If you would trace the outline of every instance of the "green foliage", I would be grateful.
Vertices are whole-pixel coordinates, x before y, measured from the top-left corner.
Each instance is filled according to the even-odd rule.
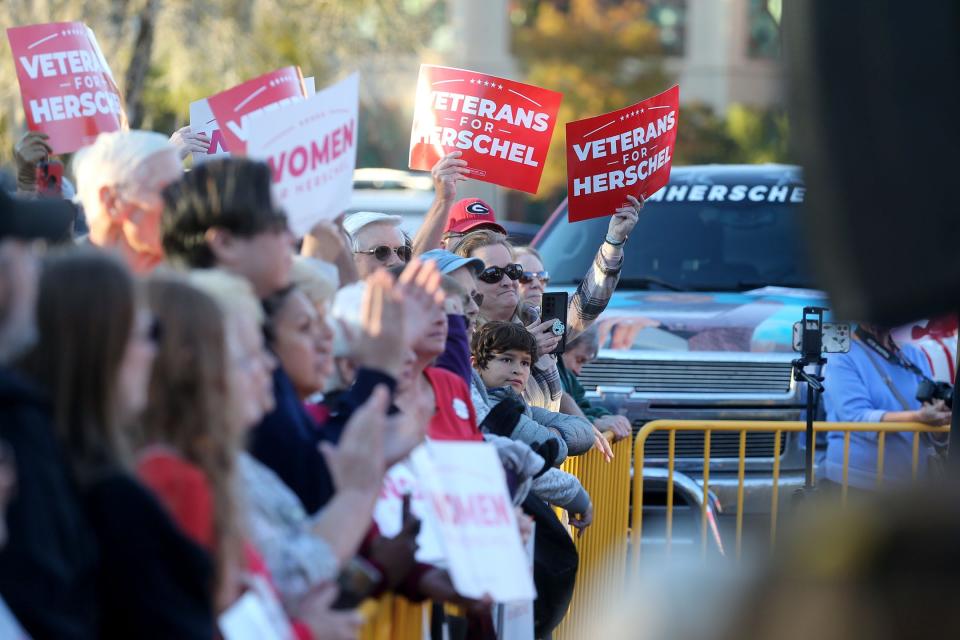
[[[772,108],[768,109],[737,104],[731,105],[724,117],[718,116],[709,106],[699,103],[683,104],[681,109],[675,157],[676,164],[789,162],[787,143],[789,134],[786,114],[782,108]]]
[[[566,185],[565,138],[564,123],[618,109],[669,88],[673,82],[660,65],[659,44],[655,26],[646,19],[647,4],[635,1],[615,5],[597,0],[571,0],[566,12],[549,2],[528,2],[524,12],[528,19],[514,30],[513,47],[529,83],[562,92],[564,96],[537,199],[555,201]]]
[[[189,103],[276,68],[296,64],[321,87],[354,70],[362,60],[368,67],[403,56],[418,58],[433,35],[446,21],[446,0],[220,0],[205,2],[190,0],[162,0],[158,13],[150,69],[145,80],[143,127],[169,133],[187,122]],[[95,31],[122,91],[140,13],[148,0],[3,0],[0,4],[0,25],[22,25],[58,21],[82,20]],[[24,130],[23,111],[11,55],[0,55],[0,74],[8,80],[0,86],[0,165],[12,162],[12,146]],[[370,113],[379,113],[378,96],[362,96]],[[396,105],[387,104],[386,112],[396,111]],[[376,145],[386,144],[374,138]]]

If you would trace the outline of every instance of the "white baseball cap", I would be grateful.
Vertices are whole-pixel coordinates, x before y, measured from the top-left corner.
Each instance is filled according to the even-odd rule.
[[[391,215],[379,212],[361,211],[346,216],[343,223],[344,230],[352,237],[356,235],[362,228],[374,223],[387,223],[399,227],[403,221],[403,217],[396,215]]]

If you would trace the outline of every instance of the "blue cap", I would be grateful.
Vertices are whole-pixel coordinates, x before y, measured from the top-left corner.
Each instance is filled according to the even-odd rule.
[[[464,266],[468,266],[478,273],[484,269],[484,262],[478,258],[465,258],[448,251],[440,249],[436,249],[425,252],[419,256],[421,260],[436,262],[442,274],[446,275]]]

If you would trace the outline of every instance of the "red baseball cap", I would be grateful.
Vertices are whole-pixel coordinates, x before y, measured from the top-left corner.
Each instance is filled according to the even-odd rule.
[[[507,235],[506,229],[496,221],[493,208],[480,198],[466,198],[454,203],[451,208],[444,233],[459,233],[463,234],[483,228],[492,230]]]

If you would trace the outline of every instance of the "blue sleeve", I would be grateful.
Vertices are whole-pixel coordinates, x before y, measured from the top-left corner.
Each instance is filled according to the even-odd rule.
[[[308,513],[317,512],[334,494],[333,482],[326,465],[325,460],[317,445],[325,429],[316,427],[280,366],[274,371],[274,388],[276,406],[250,434],[249,452],[266,466],[274,471],[289,488],[297,495]]]
[[[448,315],[448,334],[445,352],[440,355],[435,363],[437,367],[445,369],[460,377],[465,381],[469,388],[472,382],[472,371],[470,359],[470,349],[467,334],[467,318],[460,315]]]
[[[319,431],[320,439],[333,443],[338,442],[348,421],[354,412],[365,403],[378,385],[384,385],[388,388],[391,398],[391,405],[396,386],[396,380],[387,374],[377,370],[361,368],[353,385],[346,391],[340,394],[331,410],[331,416]]]
[[[933,373],[930,362],[925,354],[917,347],[913,345],[904,345],[902,349],[903,354],[907,360],[914,364],[929,378],[933,379]]]
[[[885,411],[875,407],[870,397],[868,384],[857,367],[856,359],[852,355],[831,357],[825,369],[825,387],[824,402],[827,410],[828,420],[839,422],[880,422]]]

